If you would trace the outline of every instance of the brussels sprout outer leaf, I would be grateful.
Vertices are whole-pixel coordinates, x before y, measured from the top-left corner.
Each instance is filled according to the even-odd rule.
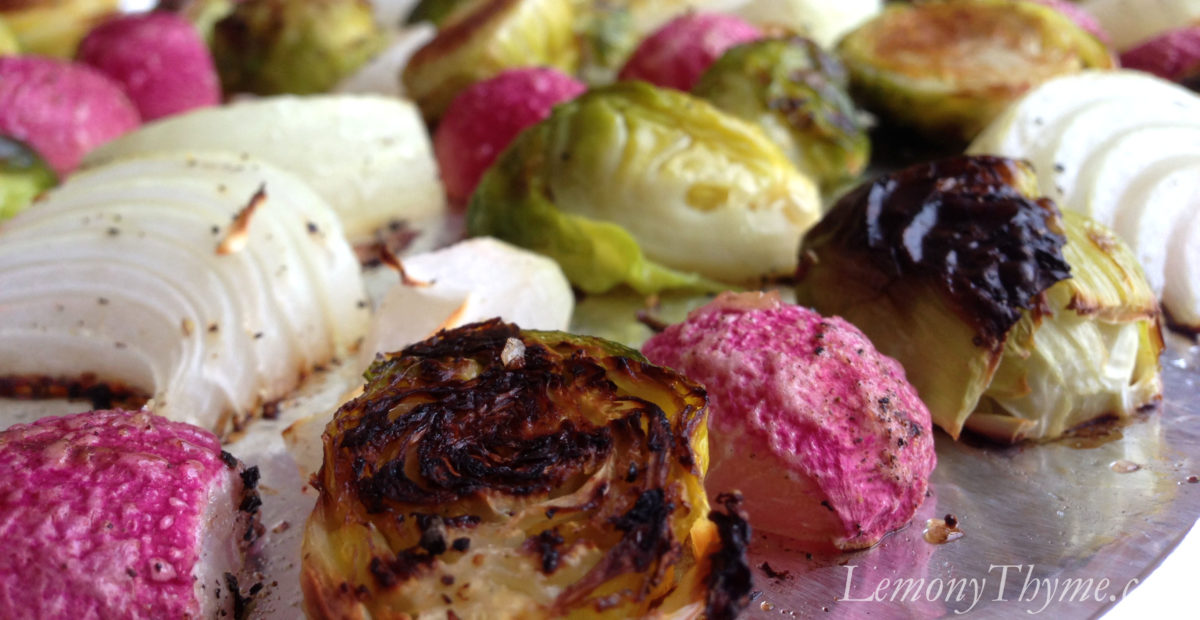
[[[648,294],[667,289],[691,289],[716,292],[729,287],[696,275],[674,271],[646,259],[638,243],[620,226],[563,212],[548,200],[543,177],[530,178],[529,183],[538,187],[525,187],[508,182],[506,178],[520,178],[521,172],[506,172],[505,168],[523,163],[511,158],[503,159],[484,176],[467,212],[467,231],[474,236],[493,236],[554,258],[573,285],[588,293],[601,293],[626,283],[640,293]]]

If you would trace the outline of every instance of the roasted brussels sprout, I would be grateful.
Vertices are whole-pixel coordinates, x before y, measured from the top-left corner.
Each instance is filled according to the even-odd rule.
[[[837,49],[849,69],[855,93],[868,108],[896,124],[912,128],[934,140],[968,141],[1005,107],[1029,89],[1054,76],[1076,72],[1086,68],[1111,68],[1114,60],[1105,46],[1066,16],[1050,7],[1023,0],[948,0],[917,3],[892,3],[877,17],[844,36]]]
[[[16,38],[23,53],[66,59],[73,57],[78,43],[96,23],[119,10],[119,0],[0,0],[0,15]]]
[[[863,185],[841,199],[804,238],[796,299],[826,314],[842,315],[864,331],[881,351],[899,360],[939,426],[956,438],[964,427],[999,440],[1052,439],[1081,424],[1106,416],[1126,417],[1161,397],[1158,356],[1163,346],[1157,302],[1130,250],[1108,230],[1072,211],[1062,215],[1049,199],[1035,199],[1037,182],[1029,165],[1000,157],[959,157],[913,167]]]
[[[228,92],[247,92],[265,95],[286,93],[307,94],[323,92],[354,71],[378,52],[384,46],[384,38],[367,0],[244,0],[237,3],[232,12],[216,22],[212,33],[211,46],[223,87]]]
[[[687,617],[734,618],[747,604],[751,583],[744,552],[748,527],[739,514],[711,514],[702,481],[708,462],[704,391],[669,369],[653,366],[633,349],[592,337],[529,331],[494,320],[453,329],[380,359],[368,370],[364,394],[340,408],[323,435],[324,463],[316,478],[320,496],[306,527],[301,580],[310,617],[402,618],[428,615],[473,618],[583,617],[593,618]],[[731,498],[716,498],[735,513]]]
[[[730,113],[759,124],[799,168],[809,173],[826,189],[851,180],[862,172],[869,159],[870,143],[864,118],[845,91],[847,77],[844,67],[811,40],[797,37],[786,39],[768,39],[747,43],[730,49],[702,75],[692,92]]]
[[[587,292],[603,292],[624,283],[645,294],[673,288],[711,290],[727,288],[729,284],[749,284],[794,271],[799,237],[818,218],[819,196],[814,181],[798,171],[758,128],[685,93],[640,82],[625,82],[590,91],[554,109],[547,119],[521,133],[483,177],[468,206],[467,223],[469,234],[494,236],[554,257],[574,284]]]
[[[403,71],[402,80],[407,94],[416,101],[427,121],[436,122],[457,94],[471,84],[495,76],[507,69],[530,66],[550,66],[568,73],[574,73],[578,62],[578,49],[574,34],[574,0],[496,0],[468,7],[443,26],[435,38],[415,53]]]
[[[57,184],[57,177],[53,170],[28,146],[15,140],[0,135],[0,221],[7,219],[27,207],[39,193]]]

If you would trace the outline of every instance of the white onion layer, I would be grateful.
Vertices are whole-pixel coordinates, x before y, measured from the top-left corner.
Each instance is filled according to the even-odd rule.
[[[355,243],[371,240],[375,232],[395,221],[404,221],[415,229],[441,219],[447,206],[428,135],[418,110],[410,102],[385,96],[341,94],[303,97],[283,96],[248,100],[225,106],[204,108],[148,124],[89,153],[84,166],[95,165],[118,157],[178,149],[217,150],[243,153],[270,162],[301,177],[338,212],[346,235]]]
[[[174,152],[119,160],[75,175],[33,207],[0,226],[0,376],[40,375],[69,380],[91,372],[102,380],[123,382],[151,394],[153,408],[160,414],[225,433],[264,403],[284,396],[310,369],[354,350],[366,328],[369,311],[359,265],[332,209],[299,179],[268,164],[235,154]],[[264,197],[247,221],[242,250],[221,255],[217,249],[226,238],[239,236],[236,218],[261,190]]]

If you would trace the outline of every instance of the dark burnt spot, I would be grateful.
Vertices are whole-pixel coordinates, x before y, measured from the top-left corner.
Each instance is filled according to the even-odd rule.
[[[630,547],[634,552],[633,556],[634,564],[639,572],[647,569],[652,562],[672,544],[669,519],[675,505],[667,500],[662,489],[652,489],[640,494],[632,508],[614,521],[614,527],[626,534],[621,544]]]
[[[461,537],[456,539],[451,543],[451,547],[454,551],[462,553],[469,550],[471,542],[469,538]]]
[[[225,464],[227,468],[231,469],[235,469],[239,463],[237,459],[230,453],[224,450],[221,450],[220,455],[221,460]]]
[[[712,510],[708,517],[717,526],[721,547],[709,557],[711,567],[706,583],[709,589],[706,602],[706,617],[712,620],[733,620],[748,606],[753,585],[753,575],[746,555],[752,532],[745,513],[740,508],[742,499],[739,493],[718,495],[714,503],[725,511]]]
[[[771,567],[769,563],[764,561],[758,566],[768,578],[778,581],[782,581],[790,579],[791,575],[789,571],[778,571]]]
[[[879,275],[881,291],[897,280],[921,279],[944,291],[963,319],[976,328],[981,346],[996,346],[1025,310],[1039,306],[1042,293],[1053,284],[1070,276],[1070,269],[1063,256],[1064,237],[1057,208],[1047,199],[1030,199],[1014,186],[1025,173],[1019,161],[987,156],[960,156],[911,167],[860,186],[845,196],[804,238],[800,275],[804,275],[831,245],[844,261],[861,255]]]
[[[257,466],[253,466],[244,470],[240,475],[242,482],[246,489],[251,490],[256,488],[260,480],[260,471]]]
[[[564,544],[565,540],[555,528],[541,532],[527,541],[527,548],[541,557],[541,569],[543,573],[548,575],[553,573],[557,570],[560,558],[559,548]]]

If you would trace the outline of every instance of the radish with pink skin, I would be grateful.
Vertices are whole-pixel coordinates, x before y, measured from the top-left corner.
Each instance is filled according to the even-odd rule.
[[[1200,77],[1200,24],[1170,31],[1143,43],[1121,54],[1120,60],[1123,67],[1147,72],[1172,81],[1183,82]]]
[[[448,198],[456,204],[466,204],[483,174],[497,157],[522,130],[546,118],[555,105],[575,97],[587,89],[583,83],[555,69],[549,68],[523,68],[506,71],[493,78],[476,83],[458,95],[452,102],[434,133],[433,146]]]
[[[658,86],[668,87],[689,92],[704,71],[728,49],[739,44],[762,38],[763,34],[757,27],[735,16],[715,13],[692,13],[674,19],[642,41],[618,75],[619,80],[642,80]]]
[[[83,155],[92,149],[138,126],[141,119],[136,109],[118,85],[105,76],[86,66],[47,58],[30,56],[0,57],[0,133],[30,144],[63,178],[75,169]]]
[[[220,86],[211,53],[195,27],[181,16],[164,11],[118,17],[97,26],[82,40],[77,53],[77,60],[94,68],[120,84],[139,111],[144,121],[148,121],[200,107],[219,104],[221,96]]]
[[[704,482],[710,496],[737,489],[742,492],[753,529],[787,536],[804,550],[850,550],[871,547],[887,533],[906,525],[924,500],[930,474],[936,465],[931,417],[898,362],[878,352],[862,332],[839,317],[824,317],[809,309],[782,302],[777,293],[726,293],[645,342],[642,351],[651,362],[675,369],[706,388],[709,399],[710,466]]]

